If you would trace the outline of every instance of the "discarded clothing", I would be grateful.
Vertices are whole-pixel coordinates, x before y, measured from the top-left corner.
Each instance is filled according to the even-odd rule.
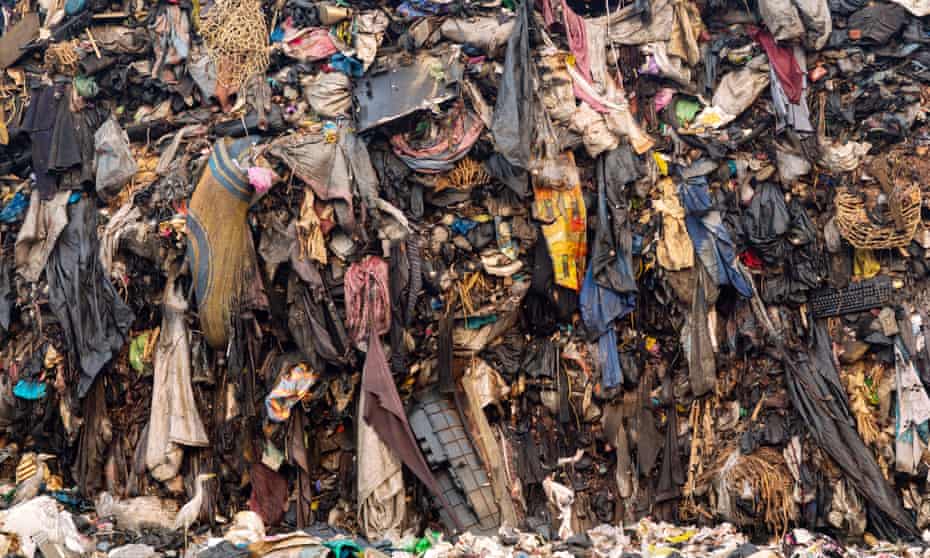
[[[288,369],[282,376],[274,388],[265,399],[265,406],[269,419],[275,422],[286,422],[290,417],[292,408],[301,401],[307,397],[319,378],[318,375],[302,363]]]
[[[69,350],[78,356],[81,374],[77,389],[79,396],[83,397],[100,371],[123,346],[134,317],[133,312],[122,300],[106,276],[98,257],[97,225],[96,212],[92,202],[83,197],[68,207],[68,223],[60,235],[54,249],[49,256],[46,270],[49,286],[49,302],[52,311],[62,325]]]

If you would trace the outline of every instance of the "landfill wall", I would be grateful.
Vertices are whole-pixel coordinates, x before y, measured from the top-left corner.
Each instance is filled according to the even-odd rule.
[[[914,0],[604,0],[414,0],[396,1],[260,0],[52,1],[3,1],[0,71],[0,508],[24,505],[38,498],[128,533],[161,532],[153,548],[179,548],[193,533],[221,532],[227,524],[261,535],[325,528],[375,542],[435,528],[450,535],[518,530],[565,542],[602,524],[627,526],[645,518],[700,525],[730,523],[761,541],[800,527],[857,542],[917,540],[930,523],[930,396],[927,199],[930,89],[930,6]],[[0,517],[0,532],[23,532]]]

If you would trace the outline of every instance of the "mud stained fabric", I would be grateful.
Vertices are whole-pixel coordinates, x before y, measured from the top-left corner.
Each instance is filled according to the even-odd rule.
[[[49,301],[51,310],[62,326],[70,353],[77,356],[81,372],[78,388],[79,397],[83,397],[102,368],[122,347],[134,318],[132,311],[122,300],[108,279],[98,257],[97,218],[95,204],[83,197],[68,208],[69,223],[61,233],[46,266],[49,288]]]
[[[45,268],[49,256],[57,243],[58,238],[68,223],[68,214],[67,205],[70,195],[69,191],[58,192],[50,201],[41,199],[38,190],[33,190],[24,222],[16,238],[14,250],[16,271],[28,282],[36,282]]]
[[[536,106],[534,63],[530,55],[529,27],[531,18],[530,11],[530,0],[522,0],[516,9],[517,19],[507,45],[505,60],[492,121],[491,131],[496,149],[511,165],[523,169],[528,169],[532,157],[531,146],[534,140]]]
[[[433,174],[452,170],[457,162],[466,156],[480,136],[484,126],[476,114],[469,110],[460,102],[451,110],[449,115],[433,125],[433,130],[429,137],[419,140],[415,139],[413,133],[402,133],[392,136],[390,140],[394,153],[410,168],[422,173]]]
[[[670,271],[678,271],[690,268],[694,265],[694,248],[685,224],[685,210],[678,198],[674,183],[671,179],[665,178],[660,181],[662,197],[652,202],[654,207],[662,216],[662,232],[659,238],[656,251],[658,261],[660,266]]]
[[[188,306],[180,288],[176,286],[174,276],[169,275],[164,292],[163,318],[154,356],[154,377],[150,419],[146,447],[146,466],[156,480],[165,481],[175,477],[179,472],[183,455],[181,446],[208,447],[209,440],[199,414],[191,385],[191,366],[190,333],[184,316]]]
[[[286,509],[289,493],[287,479],[278,473],[261,463],[255,463],[251,465],[250,474],[252,489],[249,501],[249,508],[261,517],[266,526],[274,526],[280,523]]]
[[[313,492],[314,484],[311,476],[310,453],[305,437],[307,430],[307,416],[301,409],[292,414],[292,419],[288,422],[286,437],[286,452],[288,462],[297,469],[297,480],[294,492],[296,493],[296,504],[297,526],[300,529],[310,526],[314,521],[312,508],[314,496]]]
[[[358,424],[358,469],[357,484],[359,520],[365,535],[369,540],[381,540],[390,535],[399,535],[403,526],[403,521],[406,511],[406,503],[401,461],[379,437],[372,426],[362,419]],[[367,394],[362,390],[359,403],[363,410],[367,405]]]
[[[112,441],[112,430],[107,413],[106,396],[103,377],[93,383],[81,405],[81,415],[84,421],[84,425],[81,429],[77,452],[76,462],[72,470],[81,494],[86,495],[96,494],[104,485],[104,471],[108,447]]]
[[[897,401],[895,416],[895,450],[896,470],[911,475],[916,475],[921,458],[926,446],[925,440],[928,433],[928,421],[930,421],[930,399],[917,374],[913,361],[904,354],[903,343],[897,340],[895,348],[896,391]]]
[[[690,387],[695,396],[699,397],[714,390],[716,385],[716,364],[709,318],[709,314],[716,299],[716,295],[712,296],[712,300],[708,300],[708,290],[714,294],[717,289],[708,284],[710,279],[702,263],[698,261],[695,267],[695,284],[692,301],[691,312],[686,321],[687,325],[682,334],[688,334],[688,341],[685,345],[687,354]]]
[[[361,408],[364,421],[373,428],[382,442],[394,452],[433,494],[444,500],[438,484],[421,453],[407,419],[406,412],[401,401],[389,369],[380,339],[371,337],[364,367],[361,390],[366,405]],[[455,517],[450,510],[450,517]]]
[[[188,256],[190,263],[201,328],[208,343],[215,349],[224,349],[227,341],[227,328],[233,308],[243,292],[245,275],[255,266],[254,248],[247,223],[247,212],[253,197],[247,173],[239,168],[234,158],[249,144],[249,137],[233,142],[221,139],[216,142],[207,166],[191,199],[187,220]]]
[[[110,277],[120,277],[125,271],[125,266],[120,262],[115,261],[121,239],[130,235],[142,220],[141,210],[129,201],[114,213],[104,228],[100,240],[100,252],[99,257],[104,268]]]
[[[345,130],[340,130],[338,143],[329,142],[325,134],[296,134],[279,139],[270,144],[268,153],[281,160],[293,170],[296,175],[313,189],[317,199],[332,203],[336,215],[336,219],[340,226],[350,233],[356,229],[353,198],[356,189],[364,201],[374,194],[365,190],[378,185],[365,144],[353,134]]]

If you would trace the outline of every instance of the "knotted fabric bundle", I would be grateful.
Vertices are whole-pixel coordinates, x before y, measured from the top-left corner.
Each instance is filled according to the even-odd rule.
[[[351,266],[346,273],[344,285],[346,302],[347,322],[350,336],[355,344],[361,348],[369,338],[369,331],[377,337],[387,333],[390,327],[390,307],[388,281],[389,268],[386,262],[379,258],[371,256]]]

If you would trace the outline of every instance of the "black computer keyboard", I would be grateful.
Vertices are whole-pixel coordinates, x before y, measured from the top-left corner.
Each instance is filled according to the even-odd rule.
[[[886,276],[879,276],[872,279],[851,283],[846,289],[821,289],[812,293],[809,299],[809,305],[812,316],[816,318],[841,315],[863,311],[884,305],[892,299],[893,289],[891,278]]]

